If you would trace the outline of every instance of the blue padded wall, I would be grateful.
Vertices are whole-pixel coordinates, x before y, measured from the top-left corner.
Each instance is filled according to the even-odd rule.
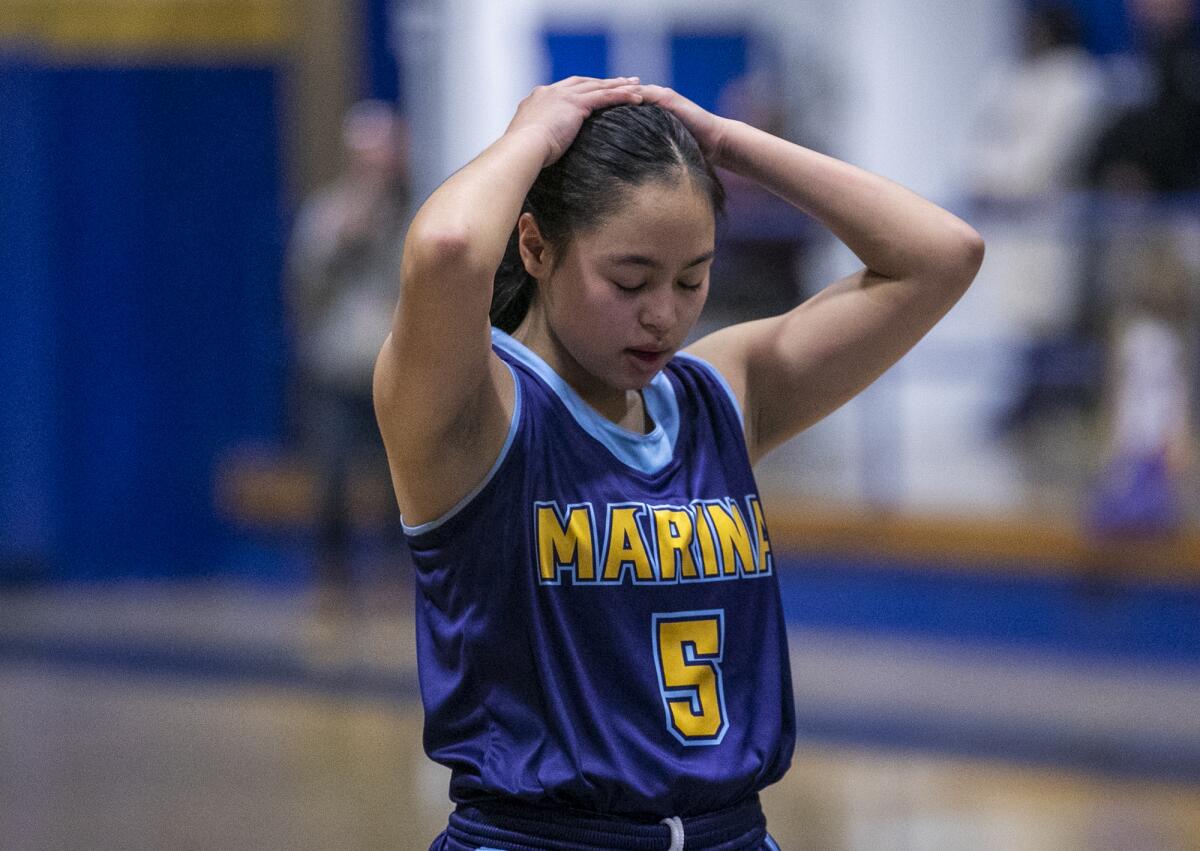
[[[545,33],[544,39],[550,62],[550,72],[546,84],[574,75],[604,78],[608,76],[608,35],[602,32],[558,31],[550,30]]]
[[[0,387],[7,399],[0,422],[0,557],[38,558],[55,579],[188,574],[214,569],[226,540],[211,497],[213,463],[223,450],[244,439],[276,439],[280,430],[284,351],[279,276],[283,242],[275,71],[272,67],[140,67],[54,68],[9,62],[0,66],[0,172],[3,299]]]

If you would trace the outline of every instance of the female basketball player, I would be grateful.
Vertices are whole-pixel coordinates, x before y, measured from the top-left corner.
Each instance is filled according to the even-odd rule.
[[[704,110],[669,89],[621,79],[572,78],[536,90],[523,101],[504,135],[432,194],[416,216],[405,243],[402,302],[375,371],[377,411],[417,569],[417,637],[427,753],[452,769],[451,796],[458,806],[434,849],[772,849],[756,792],[783,776],[792,756],[794,724],[785,631],[764,514],[750,468],[755,460],[854,396],[906,352],[959,298],[982,262],[981,238],[962,221],[891,182]],[[678,351],[704,304],[722,191],[712,165],[752,178],[825,224],[854,251],[866,267],[782,316],[727,328]]]

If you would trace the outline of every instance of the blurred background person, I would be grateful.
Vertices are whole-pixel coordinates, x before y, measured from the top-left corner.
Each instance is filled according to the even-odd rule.
[[[1081,274],[1082,292],[1078,301],[1075,324],[1078,335],[1102,340],[1112,323],[1112,302],[1103,291],[1104,271],[1100,264],[1117,232],[1131,224],[1161,220],[1165,214],[1162,194],[1190,192],[1200,188],[1200,33],[1195,0],[1126,0],[1125,8],[1131,33],[1131,49],[1113,63],[1114,73],[1109,88],[1114,103],[1121,105],[1108,119],[1088,155],[1087,170],[1088,186],[1093,192],[1084,226],[1090,243]]]
[[[1136,87],[1131,102],[1102,132],[1088,166],[1092,184],[1100,190],[1178,192],[1200,188],[1200,37],[1195,0],[1127,0],[1137,50],[1135,58],[1142,84]]]
[[[371,377],[378,348],[387,335],[395,306],[404,233],[410,217],[406,128],[389,103],[363,100],[346,113],[342,134],[345,162],[341,175],[301,205],[287,258],[287,290],[297,353],[294,400],[299,437],[316,472],[317,506],[314,551],[318,596],[322,609],[336,609],[347,600],[351,579],[352,533],[355,527],[356,483],[366,480],[386,497],[381,503],[392,506],[385,463],[372,405]],[[391,509],[385,526],[398,530],[399,519]]]
[[[1135,72],[1120,77],[1114,100],[1123,104],[1107,121],[1089,153],[1086,175],[1095,194],[1088,209],[1089,250],[1081,266],[1082,289],[1076,310],[1076,333],[1096,340],[1104,349],[1104,385],[1102,471],[1087,504],[1085,519],[1092,532],[1104,539],[1165,537],[1179,530],[1191,501],[1182,488],[1191,459],[1191,408],[1194,387],[1195,257],[1189,260],[1180,220],[1166,202],[1168,193],[1194,192],[1200,185],[1200,38],[1195,0],[1126,0],[1134,50],[1124,63]]]
[[[1195,379],[1195,291],[1198,281],[1182,259],[1171,234],[1150,234],[1140,239],[1128,239],[1114,246],[1107,268],[1115,307],[1107,363],[1106,438],[1102,469],[1090,501],[1088,520],[1092,531],[1103,539],[1149,539],[1169,537],[1179,530],[1185,519],[1184,507],[1189,496],[1183,489],[1194,457],[1193,406]]]
[[[967,180],[972,200],[992,214],[995,229],[989,236],[989,273],[1004,277],[996,283],[1005,323],[1021,349],[1020,380],[1014,384],[1010,403],[1003,409],[1001,427],[1006,430],[1021,426],[1066,403],[1086,400],[1087,387],[1078,382],[1078,365],[1094,359],[1085,342],[1078,339],[1073,325],[1080,295],[1078,279],[1084,245],[1074,224],[1074,209],[1066,203],[1068,193],[1085,185],[1085,162],[1106,117],[1105,76],[1100,62],[1084,48],[1078,13],[1065,2],[1036,3],[1022,10],[1021,49],[1012,62],[993,69],[984,85],[966,156]]]
[[[1020,52],[1012,61],[992,70],[983,89],[972,136],[968,174],[971,193],[980,200],[1041,200],[1083,184],[1083,165],[1104,116],[1104,75],[1098,60],[1083,47],[1081,26],[1077,14],[1067,3],[1037,3],[1023,11]]]

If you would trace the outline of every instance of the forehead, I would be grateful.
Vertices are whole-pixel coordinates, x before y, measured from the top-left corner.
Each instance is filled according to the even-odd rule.
[[[580,252],[593,257],[632,254],[656,258],[666,265],[684,257],[689,260],[712,249],[715,237],[715,222],[710,199],[690,181],[686,179],[671,183],[654,182],[624,189],[622,202],[616,213],[594,228],[579,236],[577,242]]]

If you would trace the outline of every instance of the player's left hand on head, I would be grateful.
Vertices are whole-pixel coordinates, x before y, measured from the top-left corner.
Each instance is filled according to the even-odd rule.
[[[706,158],[714,164],[719,165],[724,152],[724,142],[725,130],[729,120],[709,112],[690,100],[669,88],[656,85],[641,85],[637,89],[642,95],[645,103],[654,103],[674,114],[694,136]]]

